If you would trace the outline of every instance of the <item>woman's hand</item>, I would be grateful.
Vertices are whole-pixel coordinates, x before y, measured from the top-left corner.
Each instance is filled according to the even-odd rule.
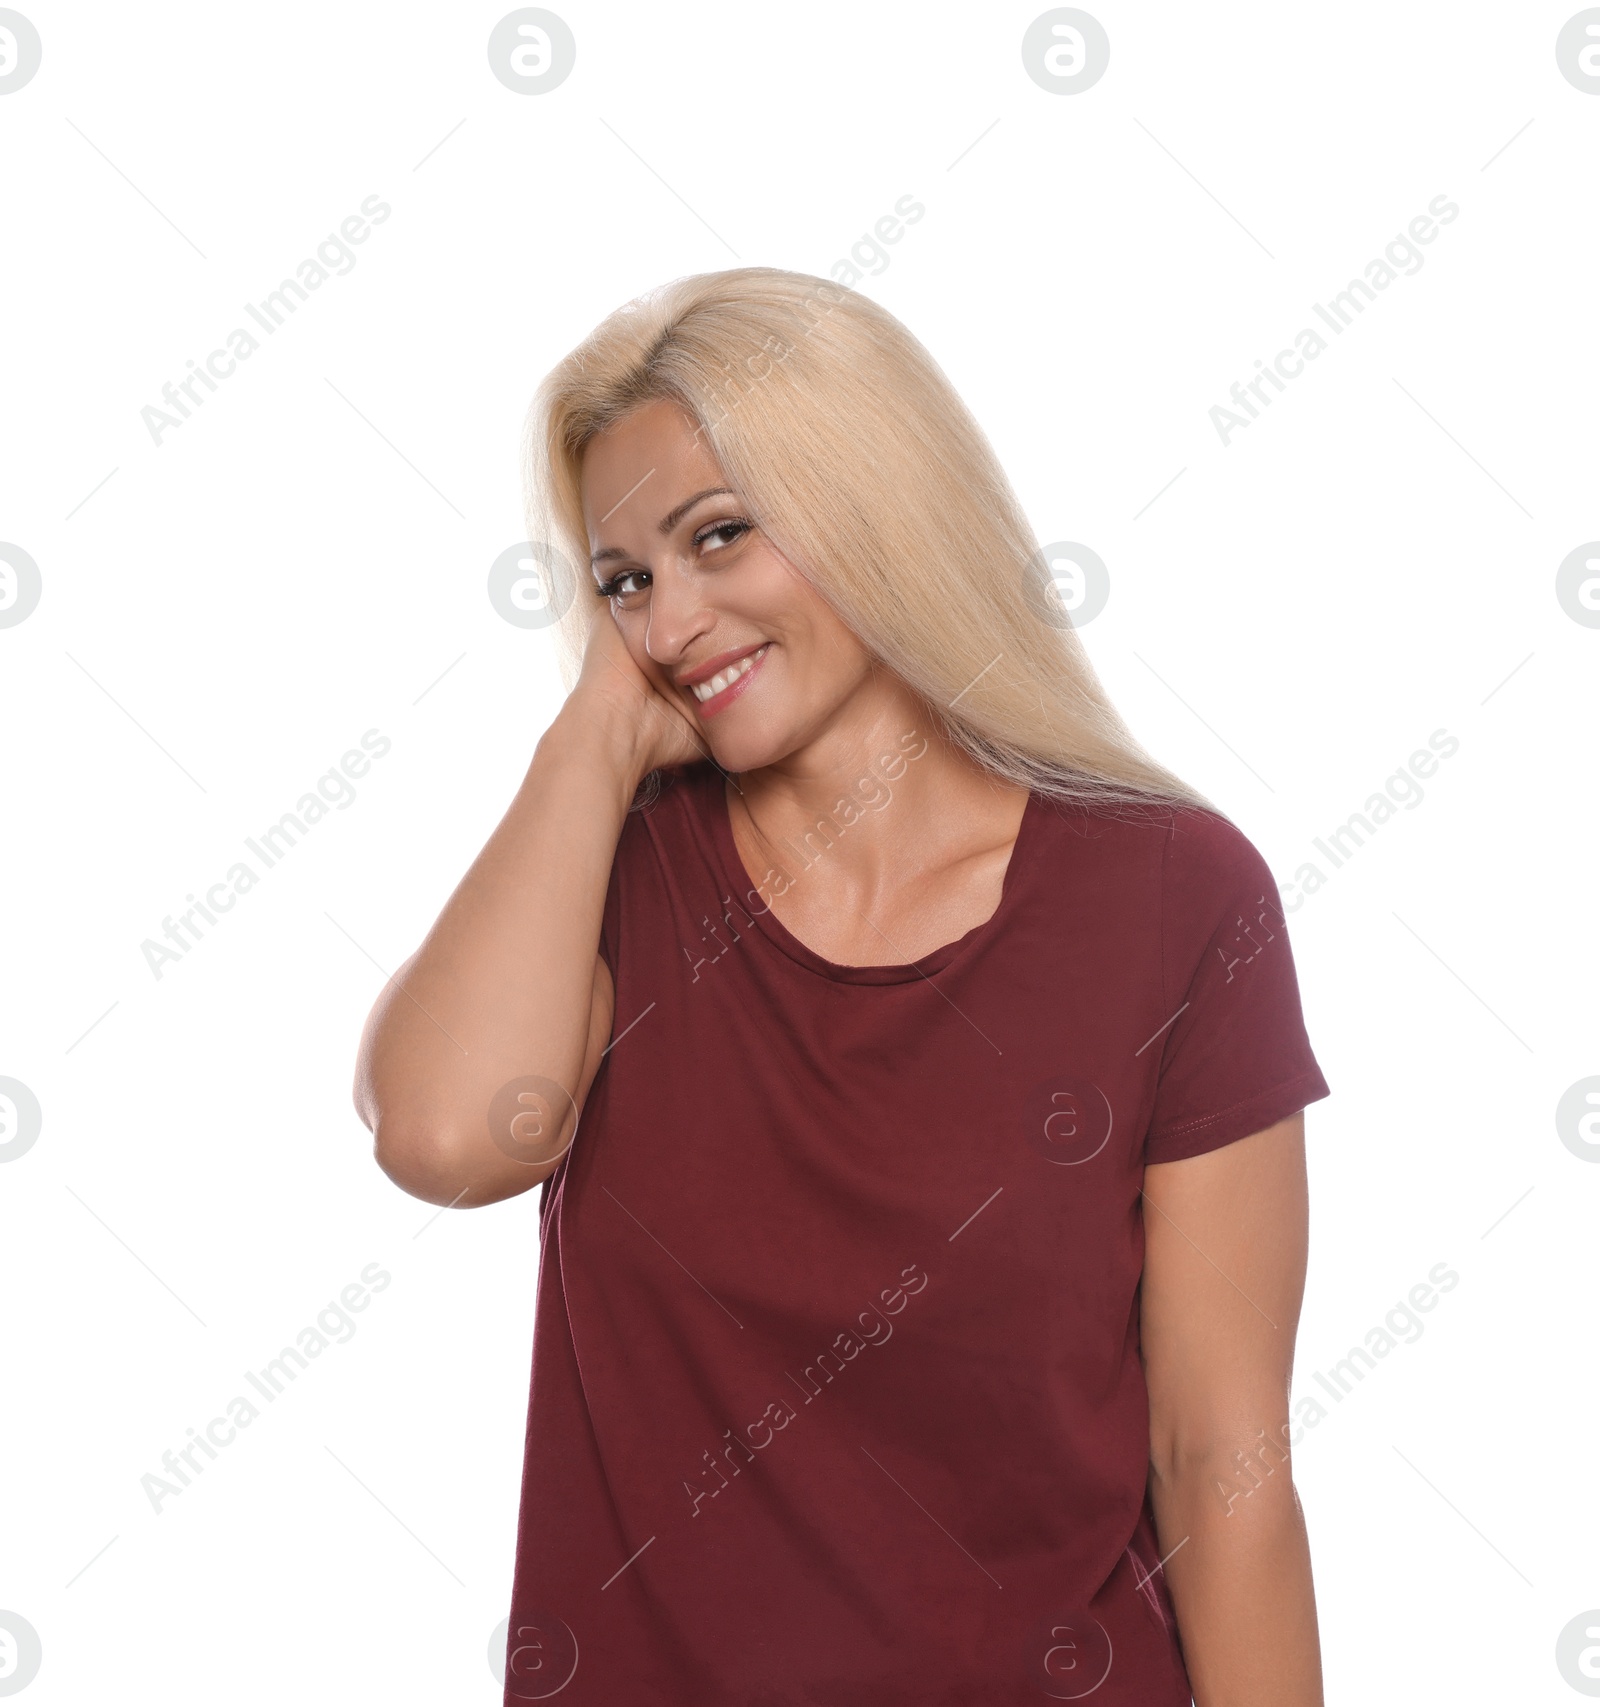
[[[597,614],[591,626],[579,678],[560,715],[579,718],[605,729],[619,742],[622,761],[633,768],[635,784],[653,769],[682,765],[710,755],[703,736],[672,690],[664,691],[636,665],[608,608]]]

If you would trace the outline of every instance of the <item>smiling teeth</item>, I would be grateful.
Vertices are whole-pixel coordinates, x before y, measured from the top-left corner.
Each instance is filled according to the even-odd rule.
[[[763,646],[704,683],[694,684],[691,689],[697,700],[703,703],[724,690],[754,667],[767,650],[767,644]]]

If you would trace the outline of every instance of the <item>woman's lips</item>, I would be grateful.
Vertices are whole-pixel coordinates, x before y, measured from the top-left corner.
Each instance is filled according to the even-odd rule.
[[[764,661],[772,643],[768,642],[704,683],[684,689],[695,703],[695,709],[702,718],[718,715],[747,689]]]

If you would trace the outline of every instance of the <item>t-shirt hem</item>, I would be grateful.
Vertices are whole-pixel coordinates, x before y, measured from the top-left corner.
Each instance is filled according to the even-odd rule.
[[[1189,1120],[1159,1136],[1152,1134],[1147,1138],[1144,1159],[1147,1164],[1179,1160],[1205,1153],[1266,1129],[1331,1093],[1321,1070],[1313,1067],[1278,1085],[1255,1094],[1217,1113]]]

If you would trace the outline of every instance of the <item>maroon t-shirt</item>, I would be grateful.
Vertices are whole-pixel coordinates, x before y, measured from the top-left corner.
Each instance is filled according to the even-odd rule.
[[[543,1186],[536,1328],[504,1699],[609,1707],[962,1707],[1090,1697],[1097,1707],[1187,1707],[1191,1701],[1148,1499],[1148,1405],[1139,1352],[1143,1166],[1197,1155],[1263,1129],[1329,1093],[1304,1029],[1290,946],[1271,871],[1241,831],[1202,809],[1144,809],[1131,821],[1030,796],[993,917],[909,965],[837,966],[805,947],[768,908],[779,885],[742,868],[718,770],[696,764],[625,822],[611,875],[600,948],[616,983],[614,1034],[567,1156]],[[881,785],[872,803],[844,800],[807,845],[818,860],[894,792]]]

